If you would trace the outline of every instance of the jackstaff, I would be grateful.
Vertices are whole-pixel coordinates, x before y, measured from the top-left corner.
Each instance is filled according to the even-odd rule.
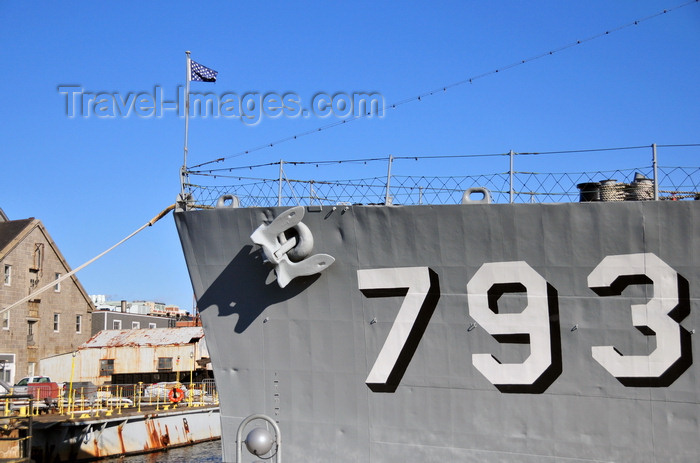
[[[187,181],[187,166],[188,144],[189,116],[190,100],[189,96],[190,92],[190,81],[215,82],[218,74],[218,72],[212,69],[202,65],[192,60],[190,56],[191,52],[186,50],[186,78],[185,101],[185,127],[184,150],[184,159],[180,174],[181,186],[181,194],[184,199],[184,185]]]

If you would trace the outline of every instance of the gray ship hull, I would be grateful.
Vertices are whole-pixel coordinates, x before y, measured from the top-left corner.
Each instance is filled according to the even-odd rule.
[[[636,462],[697,462],[700,454],[700,351],[692,332],[699,327],[698,309],[700,285],[700,201],[490,205],[305,207],[303,220],[314,239],[313,253],[331,256],[335,261],[320,273],[299,277],[280,288],[279,275],[250,236],[262,224],[268,224],[288,208],[220,208],[174,214],[213,362],[220,398],[225,461],[235,461],[235,434],[242,420],[253,413],[267,414],[279,423],[282,439],[281,456],[290,462]]]

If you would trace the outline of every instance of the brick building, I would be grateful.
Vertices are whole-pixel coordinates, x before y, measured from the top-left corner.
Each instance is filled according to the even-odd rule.
[[[39,360],[46,357],[73,351],[89,339],[91,332],[91,315],[94,305],[77,278],[74,276],[63,281],[26,302],[0,315],[0,365],[4,364],[0,377],[11,384],[28,375],[40,375]],[[23,298],[70,271],[69,266],[41,222],[33,218],[10,221],[0,210],[0,271],[4,271],[0,289],[0,310]]]

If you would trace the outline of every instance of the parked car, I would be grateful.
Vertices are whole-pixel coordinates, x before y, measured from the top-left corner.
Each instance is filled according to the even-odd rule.
[[[50,377],[46,376],[29,376],[31,377],[26,377],[17,382],[13,389],[14,394],[32,394],[37,400],[45,400],[54,402],[64,395],[64,387],[63,383],[57,383],[52,381]]]

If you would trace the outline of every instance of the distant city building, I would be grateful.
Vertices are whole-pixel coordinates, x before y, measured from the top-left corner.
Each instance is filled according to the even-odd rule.
[[[161,302],[147,301],[137,301],[129,302],[124,300],[118,301],[109,301],[105,295],[91,295],[90,297],[96,306],[96,310],[93,314],[91,336],[102,330],[140,329],[157,328],[175,328],[178,321],[189,321],[190,318],[186,312],[180,310],[178,306],[168,305]],[[187,326],[197,326],[195,323]]]
[[[90,297],[95,305],[97,310],[107,310],[120,311],[126,313],[162,316],[168,316],[172,317],[189,315],[188,313],[175,305],[167,305],[162,302],[138,300],[130,302],[122,300],[116,301],[107,300],[106,295],[91,295]]]
[[[164,308],[165,304],[148,301],[135,301],[130,304],[130,312],[133,313],[145,314],[160,315],[166,315]]]
[[[96,307],[98,307],[102,304],[105,304],[106,300],[106,296],[104,295],[91,295],[88,297],[90,297]]]
[[[189,313],[183,309],[175,305],[166,305],[165,308],[166,313],[167,313],[172,316],[178,316],[183,317],[189,315]]]
[[[94,308],[93,303],[76,276],[72,276],[24,303],[0,315],[0,378],[11,384],[23,377],[44,374],[38,365],[41,358],[74,351],[91,336],[91,315]],[[3,280],[0,284],[0,307],[5,308],[64,275],[71,270],[55,243],[39,219],[8,220],[4,213],[0,213],[0,268],[3,272]]]

